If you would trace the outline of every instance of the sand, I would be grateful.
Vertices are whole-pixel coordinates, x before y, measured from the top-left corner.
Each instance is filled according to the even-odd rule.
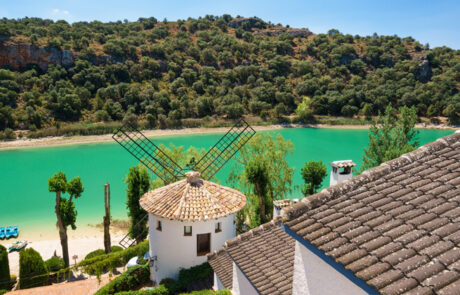
[[[81,144],[88,144],[110,142],[115,142],[112,138],[112,134],[104,134],[106,135],[72,136],[49,137],[34,139],[28,139],[24,138],[11,141],[0,141],[0,150],[4,150],[39,147],[46,147]],[[148,137],[168,136],[181,135],[204,134],[211,133],[222,133],[228,131],[230,127],[219,127],[215,128],[191,128],[173,129],[151,130],[147,130],[141,131]],[[346,129],[368,129],[371,125],[338,125],[316,124],[284,124],[281,125],[251,126],[257,131],[282,129],[285,128],[323,128]],[[448,129],[456,130],[460,129],[443,125],[437,125],[417,124],[415,128],[438,129]]]
[[[68,240],[70,264],[74,265],[75,261],[72,257],[75,255],[79,256],[76,260],[77,263],[82,260],[90,252],[97,249],[104,249],[102,228],[81,227],[74,231],[68,229]],[[42,258],[46,260],[52,257],[55,251],[58,256],[62,257],[62,250],[57,229],[55,232],[46,233],[40,237],[31,235],[21,235],[18,240],[27,240],[28,242],[27,248],[32,248],[41,254]],[[11,274],[19,275],[19,252],[16,251],[8,254],[10,270]],[[112,245],[118,245],[118,243],[124,236],[124,232],[116,229],[111,229],[111,239]],[[0,240],[0,244],[8,248],[17,240],[10,239],[8,240]]]

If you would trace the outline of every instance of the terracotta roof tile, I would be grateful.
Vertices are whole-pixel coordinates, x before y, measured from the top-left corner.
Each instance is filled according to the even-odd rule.
[[[329,256],[336,260],[383,294],[460,294],[460,133],[457,132],[365,172],[360,175],[305,199],[295,205],[284,209],[282,213],[285,225],[316,245]],[[307,227],[300,226],[300,220],[313,219]],[[304,232],[306,228],[310,229],[309,233]]]
[[[216,253],[208,254],[208,260],[219,278],[222,280],[221,276],[228,277],[227,272],[232,273],[232,260],[241,269],[261,294],[292,294],[292,285],[294,261],[294,252],[295,240],[285,233],[281,227],[280,222],[274,221],[263,225],[228,241],[224,247]],[[226,255],[225,261],[218,261],[216,257],[224,254]],[[231,282],[226,279],[227,283],[222,282],[226,288],[231,289]]]
[[[139,202],[142,208],[146,211],[155,215],[170,219],[188,221],[195,221],[213,219],[223,217],[235,213],[243,208],[246,203],[246,197],[241,193],[233,189],[219,185],[209,181],[196,179],[200,174],[197,172],[188,172],[187,177],[191,179],[195,177],[193,181],[192,180],[184,179],[148,192],[142,196]]]

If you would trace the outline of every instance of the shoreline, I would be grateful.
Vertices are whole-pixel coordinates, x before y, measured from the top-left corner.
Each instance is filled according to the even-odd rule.
[[[18,139],[11,141],[4,141],[0,142],[0,151],[22,149],[44,147],[51,147],[72,145],[93,144],[113,142],[112,134],[106,134],[102,135],[72,136],[47,137],[34,139]],[[197,128],[169,129],[142,130],[143,134],[147,137],[157,137],[181,135],[208,134],[217,133],[223,133],[229,130],[229,127],[222,127],[208,128],[201,127]],[[288,124],[284,125],[279,124],[275,125],[268,125],[252,126],[253,129],[257,131],[263,131],[284,129],[297,128],[319,128],[342,129],[368,129],[371,125],[339,125],[317,124]],[[417,124],[415,128],[420,129],[459,130],[459,128],[442,125],[435,125]]]

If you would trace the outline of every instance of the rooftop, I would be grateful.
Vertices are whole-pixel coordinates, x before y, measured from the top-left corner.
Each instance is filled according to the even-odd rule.
[[[243,208],[246,203],[246,199],[245,195],[231,188],[219,185],[212,182],[200,179],[198,172],[187,172],[187,178],[145,193],[139,201],[142,208],[148,212],[158,216],[173,220],[190,221],[199,221],[220,218],[235,213]]]
[[[272,221],[241,235],[227,241],[223,248],[215,252],[208,255],[208,261],[221,281],[225,288],[232,289],[232,262],[235,262],[262,295],[268,294],[272,295],[283,294],[287,295],[292,293],[292,285],[294,262],[294,251],[295,241],[287,234],[282,229],[279,221]]]
[[[334,161],[330,163],[330,166],[338,168],[348,167],[352,167],[356,166],[356,162],[355,164],[352,160],[342,160],[340,161]]]
[[[384,163],[378,167],[366,171],[360,175],[309,197],[283,211],[285,225],[307,242],[315,246],[368,284],[384,294],[460,294],[460,133],[457,132],[395,159]]]

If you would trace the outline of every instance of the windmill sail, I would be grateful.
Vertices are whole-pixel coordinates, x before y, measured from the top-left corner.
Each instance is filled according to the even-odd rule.
[[[194,167],[194,170],[200,172],[203,179],[211,179],[234,154],[255,134],[255,130],[245,121],[242,118],[202,157]]]
[[[176,180],[182,176],[181,169],[183,169],[156,145],[135,128],[129,124],[125,124],[113,135],[113,139],[116,141],[136,158],[150,170],[166,183],[169,183]]]

